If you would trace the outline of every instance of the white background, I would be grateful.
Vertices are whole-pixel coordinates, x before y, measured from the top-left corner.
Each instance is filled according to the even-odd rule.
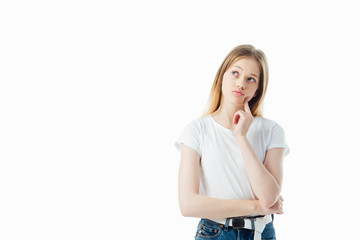
[[[275,120],[284,128],[291,151],[285,160],[283,193],[285,214],[275,216],[275,226],[278,239],[356,239],[360,199],[356,185],[360,180],[358,168],[359,121],[358,104],[360,38],[358,32],[360,19],[355,1],[230,1],[73,1],[1,1],[0,7],[0,239],[193,239],[199,219],[181,216],[177,200],[177,178],[180,155],[174,145],[187,123],[200,116],[206,104],[217,69],[229,51],[237,45],[248,43],[264,51],[269,61],[270,81],[265,103],[265,117]]]

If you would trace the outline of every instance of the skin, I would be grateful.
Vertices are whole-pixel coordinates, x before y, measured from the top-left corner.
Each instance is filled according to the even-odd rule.
[[[280,195],[282,176],[282,162],[284,149],[276,148],[267,151],[264,164],[261,163],[254,152],[246,137],[247,132],[254,118],[249,110],[248,101],[255,96],[258,85],[259,68],[256,61],[251,58],[243,58],[233,64],[225,73],[223,77],[222,88],[223,96],[219,110],[213,113],[212,117],[222,125],[233,130],[235,136],[244,159],[250,182],[257,200],[250,200],[236,199],[232,200],[213,198],[205,196],[199,195],[200,173],[200,156],[195,150],[182,144],[178,186],[179,196],[179,202],[182,215],[187,217],[210,218],[214,219],[250,215],[266,215],[274,213],[283,214],[283,199]],[[236,96],[231,92],[234,90],[242,90],[245,96]]]
[[[258,88],[259,84],[259,80],[260,72],[258,65],[255,59],[251,58],[242,58],[233,64],[224,74],[222,84],[222,97],[219,109],[212,114],[212,116],[214,119],[225,127],[234,130],[236,126],[234,123],[234,117],[236,112],[240,110],[245,111],[245,99],[251,100],[252,97],[256,96],[256,92]],[[244,96],[235,96],[231,91],[242,91],[244,94]],[[243,121],[240,125],[243,126]],[[241,129],[238,128],[237,131]],[[245,123],[249,124],[248,122]]]
[[[265,206],[271,206],[276,203],[280,196],[283,173],[283,160],[284,148],[274,148],[267,151],[265,158],[264,164],[261,163],[251,146],[246,136],[249,128],[253,122],[254,118],[249,107],[248,102],[256,95],[259,83],[260,70],[256,61],[254,58],[242,58],[233,64],[224,74],[222,85],[223,98],[219,109],[212,115],[214,119],[225,127],[232,129],[244,159],[251,186],[256,197],[262,201]],[[236,96],[231,92],[235,90],[244,92],[244,96]]]
[[[179,170],[178,192],[180,209],[183,216],[190,217],[216,219],[240,216],[255,215],[266,215],[274,213],[281,214],[283,213],[282,205],[283,199],[280,197],[276,204],[270,207],[265,206],[260,200],[250,200],[236,199],[232,200],[215,198],[204,196],[199,194],[200,176],[200,156],[196,151],[182,143],[181,154],[181,158]]]

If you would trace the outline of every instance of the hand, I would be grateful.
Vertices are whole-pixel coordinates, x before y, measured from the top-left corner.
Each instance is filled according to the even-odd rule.
[[[277,214],[283,214],[283,204],[284,200],[282,196],[281,194],[278,200],[274,205],[267,209],[265,215],[276,213]]]
[[[233,118],[233,124],[236,124],[236,126],[233,131],[234,135],[237,136],[245,136],[246,138],[248,130],[254,119],[254,118],[251,112],[248,102],[251,98],[250,97],[246,97],[244,101],[244,107],[245,111],[240,110],[236,112]]]

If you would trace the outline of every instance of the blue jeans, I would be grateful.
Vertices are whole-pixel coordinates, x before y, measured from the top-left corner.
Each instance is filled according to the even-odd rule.
[[[254,230],[244,229],[235,229],[229,226],[226,230],[225,225],[209,220],[210,219],[201,218],[199,223],[197,229],[195,240],[202,240],[206,239],[219,240],[253,240],[254,236]],[[268,223],[263,231],[261,235],[262,240],[276,240],[275,230],[273,226],[274,215],[272,213],[272,222]]]

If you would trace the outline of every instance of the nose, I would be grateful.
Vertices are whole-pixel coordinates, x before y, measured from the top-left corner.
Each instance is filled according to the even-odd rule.
[[[241,89],[243,90],[245,87],[246,82],[245,79],[241,78],[240,77],[237,81],[236,86]]]

